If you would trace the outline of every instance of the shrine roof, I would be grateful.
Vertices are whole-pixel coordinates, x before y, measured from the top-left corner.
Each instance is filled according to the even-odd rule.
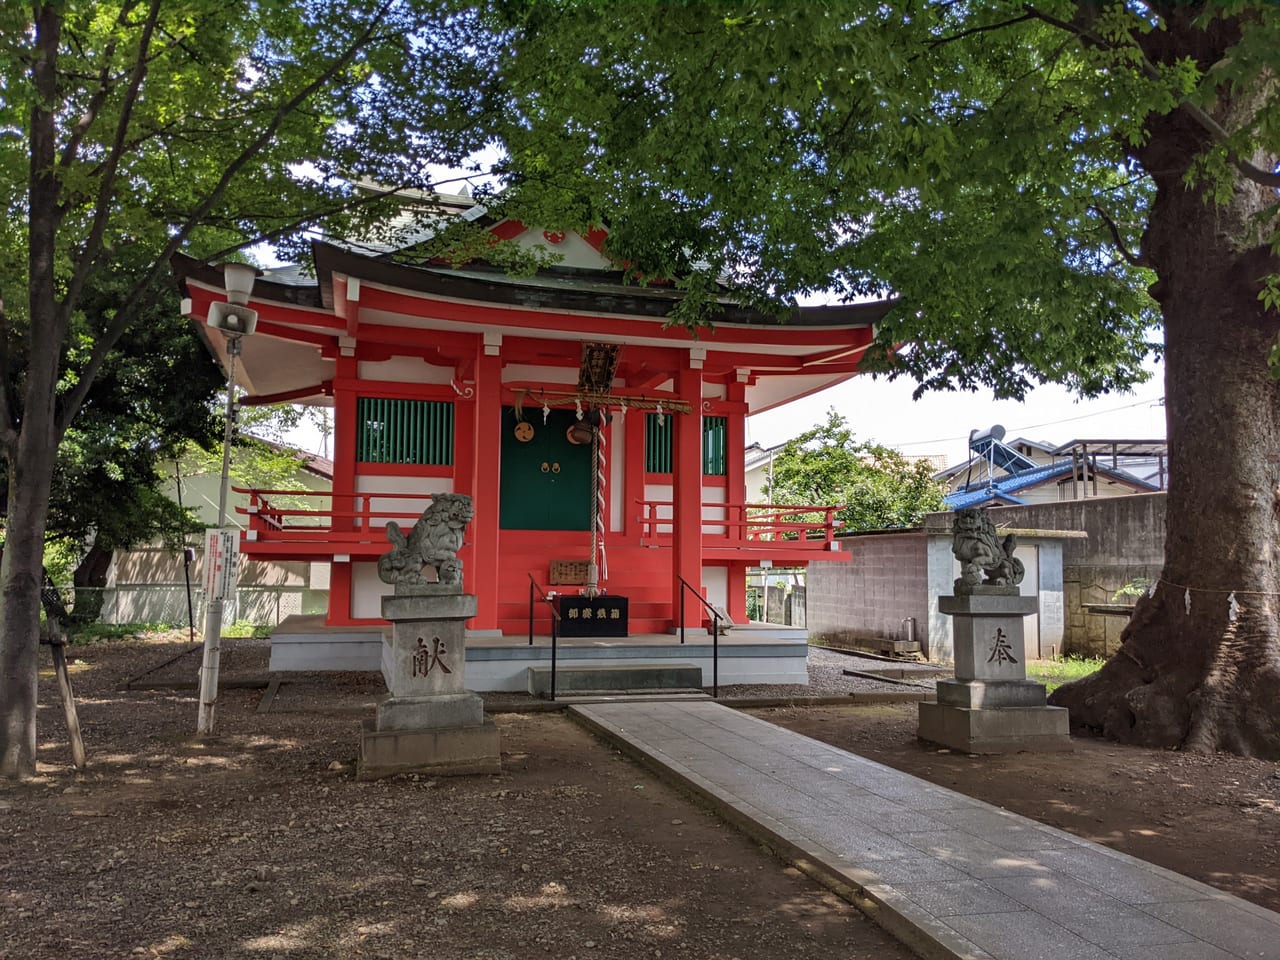
[[[441,265],[413,265],[390,259],[388,255],[371,256],[332,243],[316,242],[313,246],[314,270],[296,264],[264,270],[254,287],[254,298],[326,310],[333,309],[333,280],[335,273],[413,292],[459,300],[545,310],[559,310],[590,314],[618,314],[661,319],[669,317],[683,296],[672,286],[630,283],[622,272],[568,267],[546,267],[533,276],[513,276],[496,267],[474,263],[458,268]],[[842,305],[797,307],[782,316],[740,305],[723,295],[715,323],[761,326],[864,327],[876,323],[897,303],[893,300]],[[216,268],[180,254],[173,258],[174,271],[181,277],[221,286],[221,274]]]
[[[616,313],[666,318],[682,299],[682,294],[671,286],[630,284],[622,272],[565,267],[548,267],[531,276],[514,276],[490,265],[472,264],[458,268],[436,265],[411,265],[384,257],[371,257],[331,244],[320,242],[312,244],[319,286],[325,306],[332,305],[332,275],[338,273],[408,290],[459,299],[540,309],[557,309],[588,313]],[[737,304],[725,296],[720,298],[722,310],[715,322],[762,325],[863,326],[871,324],[883,317],[897,301],[885,301],[837,306],[799,307],[783,318]]]

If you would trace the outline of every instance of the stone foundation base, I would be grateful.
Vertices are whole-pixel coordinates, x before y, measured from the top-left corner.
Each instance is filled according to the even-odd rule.
[[[477,726],[484,723],[483,699],[474,693],[465,692],[458,694],[417,697],[389,698],[378,705],[375,720],[375,728],[379,731],[424,731],[436,728],[452,728]]]
[[[377,730],[374,721],[366,721],[362,727],[356,780],[371,780],[404,773],[425,773],[435,775],[491,774],[500,772],[499,732],[491,719],[485,719],[482,724],[414,730]]]
[[[1072,749],[1069,733],[1068,710],[1055,707],[1009,707],[994,709],[975,709],[940,703],[921,702],[919,708],[918,739],[973,754],[995,754],[1025,751],[1055,751]]]
[[[937,683],[937,702],[946,706],[985,710],[995,710],[1009,708],[1044,708],[1047,704],[1045,685],[1036,682],[1024,680],[992,681],[973,680],[969,681],[942,680]]]

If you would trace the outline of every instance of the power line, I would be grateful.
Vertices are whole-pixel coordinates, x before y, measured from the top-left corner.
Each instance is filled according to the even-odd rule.
[[[1030,425],[1019,426],[1008,428],[1012,432],[1018,432],[1088,419],[1142,406],[1163,405],[1164,398],[1160,397],[1156,400],[1145,400],[1087,414]],[[968,434],[965,435],[893,444],[897,447],[916,446],[951,442],[964,441],[968,439]]]

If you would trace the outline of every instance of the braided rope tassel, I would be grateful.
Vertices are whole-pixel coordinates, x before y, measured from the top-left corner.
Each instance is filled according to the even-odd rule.
[[[594,536],[596,543],[593,547],[593,561],[598,553],[601,578],[607,581],[608,574],[605,544],[606,472],[606,441],[602,426],[596,433],[597,466],[595,482],[596,493],[595,510],[595,527]]]

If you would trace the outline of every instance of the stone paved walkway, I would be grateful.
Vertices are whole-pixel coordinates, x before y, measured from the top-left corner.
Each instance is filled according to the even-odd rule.
[[[996,958],[1002,960],[1216,960],[1280,958],[1280,915],[1182,876],[711,702],[575,704],[571,713],[622,748],[711,801],[723,817],[762,840],[810,874],[836,888],[924,957]]]

